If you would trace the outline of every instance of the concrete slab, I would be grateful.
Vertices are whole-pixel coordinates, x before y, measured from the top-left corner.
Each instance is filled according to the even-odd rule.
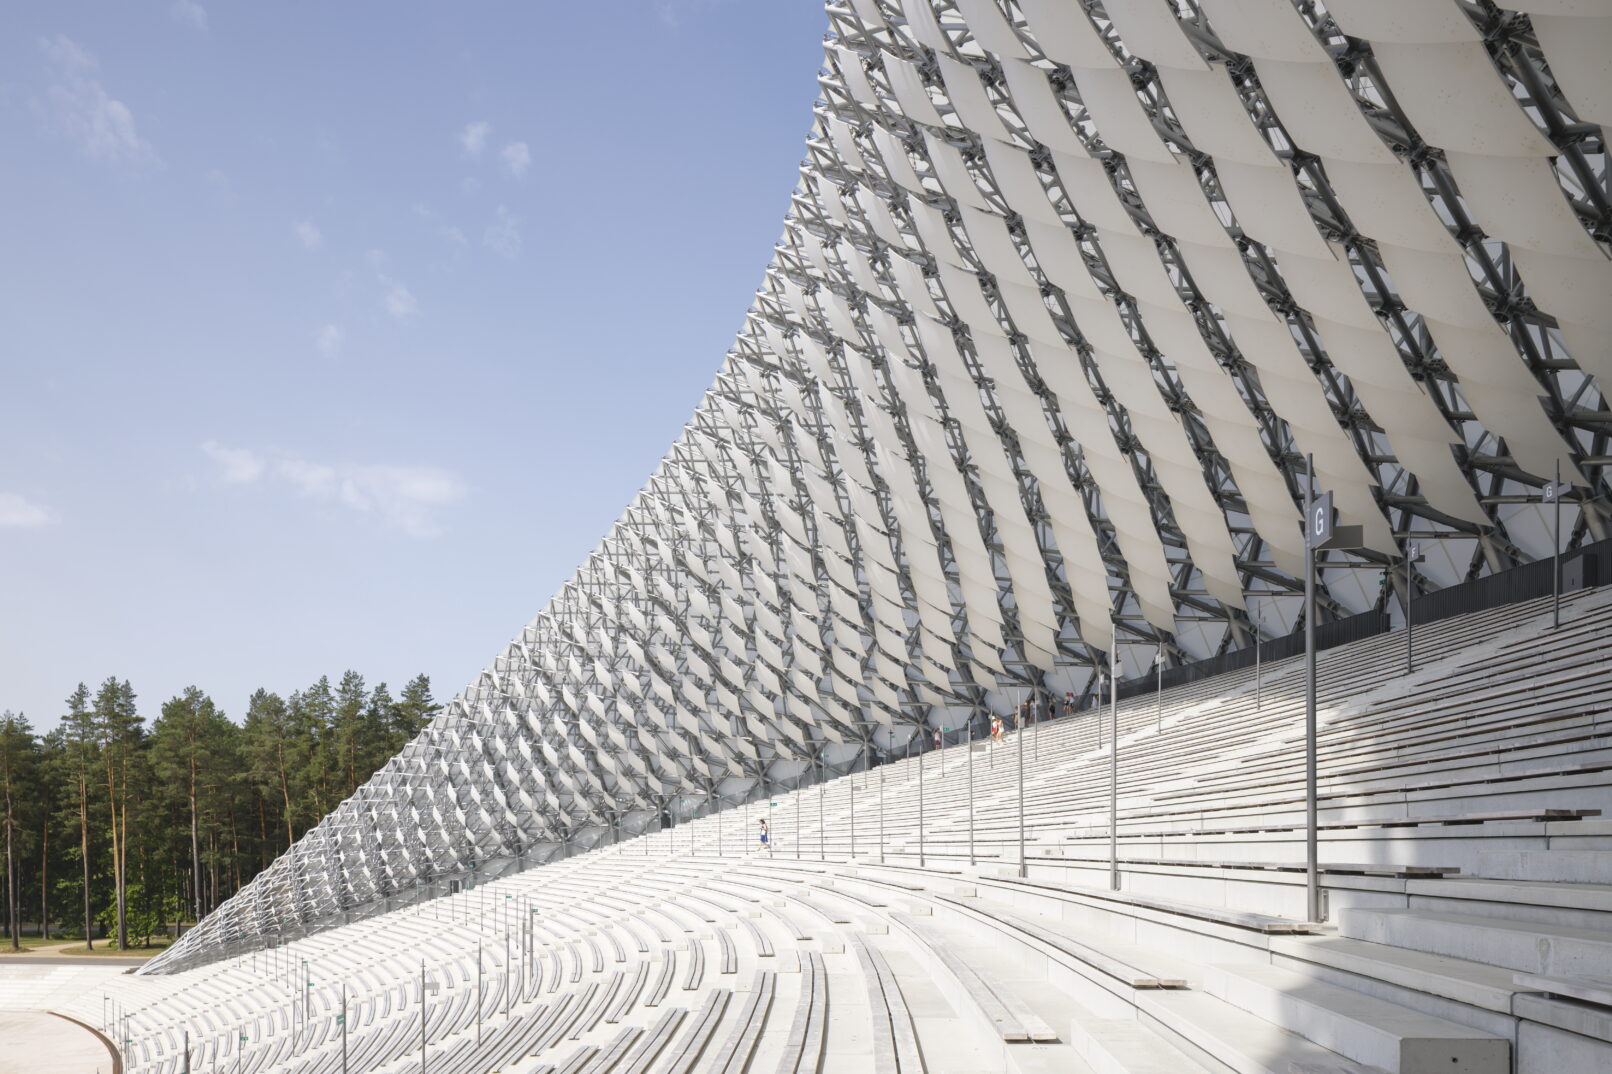
[[[97,1034],[66,1018],[41,1011],[0,1011],[0,1074],[110,1074],[115,1069],[111,1049]]]

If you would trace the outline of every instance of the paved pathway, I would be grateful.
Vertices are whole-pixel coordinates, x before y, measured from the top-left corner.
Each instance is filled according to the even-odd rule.
[[[0,1010],[0,1074],[111,1074],[113,1066],[112,1056],[106,1045],[95,1033],[56,1015],[35,1011]]]

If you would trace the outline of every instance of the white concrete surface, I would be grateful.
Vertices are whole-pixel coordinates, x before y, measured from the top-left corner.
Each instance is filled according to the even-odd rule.
[[[113,1068],[112,1056],[102,1040],[93,1033],[60,1016],[38,1011],[0,1010],[0,1074],[110,1074]]]

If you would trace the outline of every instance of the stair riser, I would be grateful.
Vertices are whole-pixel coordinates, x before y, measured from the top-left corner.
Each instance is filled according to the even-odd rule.
[[[1474,927],[1467,924],[1381,914],[1366,910],[1345,910],[1341,915],[1341,934],[1347,937],[1399,946],[1431,953],[1506,967],[1517,971],[1571,976],[1604,974],[1612,962],[1612,932],[1605,941],[1549,936]]]
[[[1352,1018],[1236,975],[1212,970],[1204,978],[1208,993],[1351,1059],[1400,1074],[1509,1074],[1510,1044],[1504,1040],[1403,1037],[1356,1018]]]
[[[1612,884],[1612,854],[1606,850],[1586,849],[1561,850],[1509,849],[1481,853],[1474,875],[1499,879],[1550,881],[1578,883]]]

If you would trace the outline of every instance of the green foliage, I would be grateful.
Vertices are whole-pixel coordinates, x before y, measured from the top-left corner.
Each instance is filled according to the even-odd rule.
[[[93,692],[81,683],[67,699],[57,728],[40,737],[21,716],[0,715],[0,942],[9,943],[12,922],[49,920],[52,935],[82,938],[87,928],[116,938],[121,900],[125,941],[142,945],[179,922],[210,911],[244,885],[341,800],[350,795],[439,711],[426,676],[415,677],[395,699],[384,682],[369,690],[362,675],[348,670],[333,686],[327,677],[285,697],[262,689],[253,693],[241,724],[232,723],[204,691],[192,685],[164,703],[148,728],[130,682],[109,677]]]

